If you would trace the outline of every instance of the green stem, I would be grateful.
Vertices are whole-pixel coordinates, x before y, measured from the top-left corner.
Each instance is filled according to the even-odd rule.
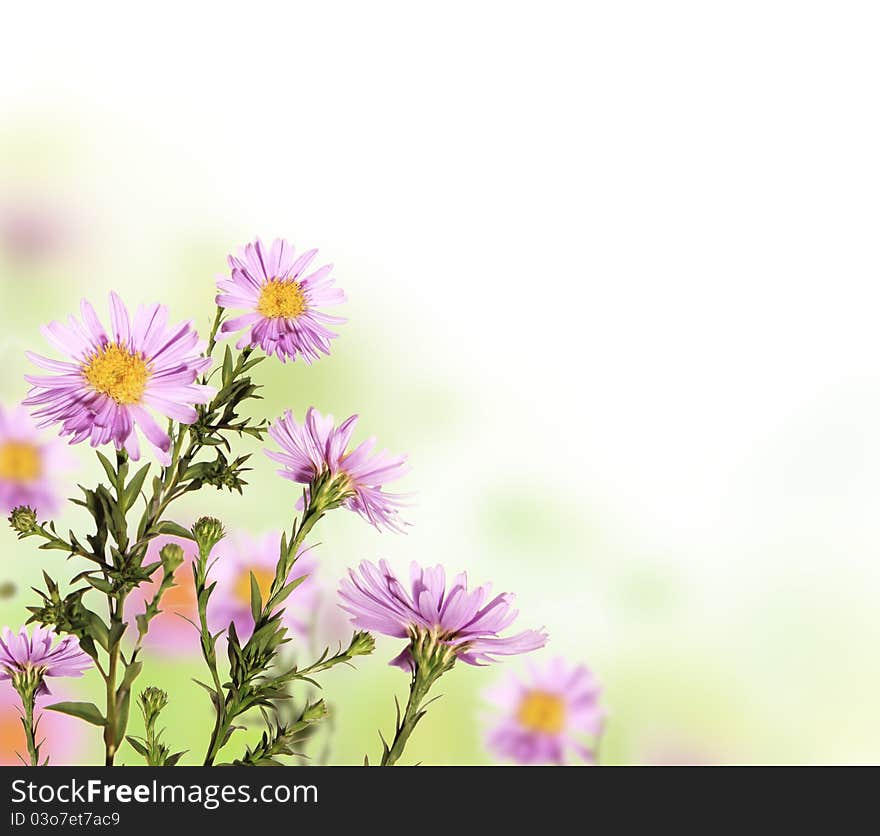
[[[223,724],[225,717],[225,699],[223,689],[216,662],[215,642],[207,623],[207,598],[204,593],[207,581],[207,561],[208,555],[201,556],[196,567],[196,588],[201,641],[202,655],[211,674],[214,686],[216,717],[206,756],[206,765],[210,765],[219,750],[218,742],[220,733],[226,733]]]
[[[394,766],[402,755],[408,740],[418,723],[425,714],[427,706],[423,702],[433,684],[454,666],[456,658],[456,648],[444,643],[436,629],[431,631],[423,630],[415,630],[412,635],[409,651],[413,666],[413,672],[408,701],[403,718],[398,715],[394,738],[390,747],[385,744],[381,762],[382,766]]]
[[[421,708],[422,704],[437,676],[424,675],[418,668],[412,679],[409,696],[403,718],[398,720],[394,737],[390,747],[386,747],[381,760],[381,766],[394,766],[403,754],[406,745],[417,724],[424,714]]]
[[[204,580],[197,588],[199,619],[203,656],[211,674],[215,690],[222,705],[223,698],[223,689],[216,662],[216,654],[214,647],[213,637],[208,627],[207,620],[206,602],[202,602],[202,594],[204,590]]]
[[[218,711],[209,744],[204,763],[205,766],[213,766],[214,761],[225,743],[225,739],[230,723],[225,716],[225,712]]]
[[[116,681],[120,650],[119,641],[110,646],[109,655],[109,663],[107,675],[105,679],[106,689],[106,722],[104,732],[105,754],[105,766],[113,766],[116,749],[116,738],[118,718],[117,714]]]
[[[35,692],[32,691],[28,694],[21,694],[23,706],[22,724],[24,729],[31,766],[40,766],[39,753],[35,738],[35,724],[34,719],[35,697]]]
[[[325,512],[315,501],[313,497],[291,539],[286,552],[280,555],[276,575],[269,592],[260,617],[254,627],[254,634],[271,617],[274,607],[269,605],[273,598],[284,586],[296,560],[296,556],[306,537]],[[211,766],[225,743],[229,729],[235,717],[247,709],[249,705],[241,705],[231,691],[224,699],[222,689],[219,685],[219,677],[214,666],[212,673],[216,687],[218,687],[217,700],[219,706],[204,763],[205,766]],[[207,628],[206,615],[200,611],[200,620],[204,637]]]
[[[206,352],[206,357],[211,357],[211,356],[216,345],[216,338],[221,322],[224,310],[221,306],[218,305],[216,311],[215,317],[209,336]]]

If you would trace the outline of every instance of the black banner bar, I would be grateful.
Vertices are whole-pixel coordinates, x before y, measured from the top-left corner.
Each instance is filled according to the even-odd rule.
[[[473,833],[475,821],[520,824],[538,814],[559,826],[567,820],[575,829],[596,829],[603,821],[621,825],[638,820],[656,827],[692,823],[713,832],[718,822],[768,825],[774,810],[785,827],[809,808],[812,824],[821,822],[821,796],[840,825],[839,803],[844,799],[851,814],[859,795],[853,786],[853,769],[836,770],[840,780],[827,780],[834,770],[824,769],[796,770],[669,768],[645,767],[618,769],[579,767],[419,767],[415,768],[319,767],[261,768],[230,767],[122,768],[55,767],[35,768],[0,767],[0,833],[19,834],[53,831],[134,834],[150,832],[151,827],[221,826],[224,834],[237,827],[250,828],[246,836],[258,836],[262,826],[344,823],[356,822],[364,833],[398,832],[405,824],[412,833],[432,831],[440,822],[456,836]],[[829,784],[851,796],[847,800],[828,793]],[[816,784],[806,808],[804,789]]]

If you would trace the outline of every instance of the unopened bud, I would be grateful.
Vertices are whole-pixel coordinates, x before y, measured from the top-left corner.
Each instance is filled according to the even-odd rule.
[[[199,547],[200,554],[205,555],[209,554],[213,548],[225,535],[224,527],[220,521],[213,517],[206,516],[199,519],[192,527],[192,533]]]
[[[142,691],[139,696],[139,702],[147,725],[151,725],[168,703],[168,696],[166,692],[154,686],[149,686]]]
[[[165,575],[172,575],[175,571],[184,561],[184,553],[182,547],[175,543],[169,543],[161,548],[160,555]]]
[[[375,650],[375,639],[373,635],[366,631],[357,631],[353,637],[349,649],[349,653],[352,657],[369,655]]]
[[[303,712],[301,719],[306,722],[315,722],[327,716],[329,712],[323,699],[312,704],[308,705]]]
[[[17,506],[10,514],[9,521],[14,530],[23,536],[33,533],[37,529],[38,525],[37,517],[35,509],[27,506]]]

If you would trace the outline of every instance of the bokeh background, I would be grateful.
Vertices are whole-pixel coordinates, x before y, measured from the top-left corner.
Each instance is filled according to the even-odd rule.
[[[0,90],[0,399],[8,406],[24,397],[25,349],[45,350],[38,326],[73,311],[84,294],[100,308],[112,287],[131,305],[161,300],[206,331],[226,254],[259,234],[319,249],[350,298],[332,356],[311,367],[264,362],[258,369],[267,417],[312,404],[339,417],[359,412],[362,432],[411,457],[405,488],[416,495],[408,535],[378,534],[352,515],[335,514],[320,529],[321,574],[330,605],[340,573],[363,558],[444,563],[518,594],[522,626],[547,626],[553,641],[537,658],[559,655],[590,665],[602,682],[609,718],[600,763],[845,763],[878,761],[880,537],[880,352],[877,339],[878,215],[877,11],[868,3],[448,4],[435,10],[409,4],[255,4],[240,12],[158,2],[147,12],[101,4],[8,10]],[[378,728],[387,734],[407,677],[386,665],[399,643],[381,638],[375,656],[323,678],[335,715],[330,761],[355,764],[379,752]],[[485,764],[480,694],[518,660],[491,669],[456,668],[407,751],[411,762]],[[286,526],[297,494],[260,454],[244,498],[206,491],[180,512],[184,523],[207,511],[256,534]],[[201,756],[211,721],[198,660],[152,653],[140,682],[169,690],[169,742]],[[0,623],[19,625],[43,567],[62,579],[80,568],[8,533],[0,547]],[[56,761],[97,763],[97,735],[89,728]],[[99,477],[92,453],[78,448],[65,493]],[[0,758],[9,759],[18,721],[7,700],[0,709]],[[68,699],[98,693],[96,678],[63,684]]]

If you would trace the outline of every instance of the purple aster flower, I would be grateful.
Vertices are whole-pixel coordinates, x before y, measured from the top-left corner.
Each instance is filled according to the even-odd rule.
[[[528,676],[525,680],[512,673],[486,692],[484,696],[500,715],[487,735],[487,746],[500,758],[522,764],[566,764],[571,752],[589,763],[594,763],[594,753],[586,744],[586,739],[596,740],[602,732],[605,713],[598,703],[600,688],[593,674],[583,665],[572,665],[557,657],[544,667],[530,666]]]
[[[63,637],[54,648],[52,645],[54,632],[35,624],[32,633],[29,637],[26,627],[22,627],[17,634],[6,626],[0,635],[0,680],[14,680],[20,674],[32,673],[41,679],[36,694],[46,694],[51,693],[45,683],[45,677],[78,677],[93,664],[91,658],[81,650],[77,639],[72,636]]]
[[[335,495],[341,498],[341,504],[360,515],[376,527],[402,531],[404,525],[398,515],[404,499],[399,495],[386,493],[382,488],[385,483],[402,477],[408,470],[405,456],[393,456],[386,451],[374,453],[375,439],[368,439],[351,451],[347,449],[358,419],[354,414],[337,428],[331,415],[323,416],[311,406],[307,411],[304,423],[299,425],[289,410],[270,427],[269,433],[281,448],[282,452],[266,451],[268,456],[284,466],[277,472],[284,478],[309,486],[320,476],[329,475]]]
[[[427,634],[439,644],[454,651],[456,658],[473,666],[496,661],[496,657],[530,652],[544,646],[548,637],[544,631],[527,630],[505,638],[498,635],[513,623],[518,613],[512,607],[513,595],[505,593],[489,598],[491,585],[484,585],[469,591],[465,572],[457,575],[447,589],[444,567],[439,565],[425,570],[413,561],[410,572],[410,591],[405,588],[383,560],[377,565],[365,560],[360,564],[359,573],[349,569],[349,577],[342,580],[340,587],[341,606],[351,617],[352,623],[359,628],[413,641]],[[407,648],[390,663],[411,671],[414,665],[411,648]]]
[[[71,465],[70,457],[63,444],[54,438],[44,438],[35,428],[34,422],[24,408],[18,407],[8,410],[0,406],[0,505],[6,513],[19,506],[26,506],[34,509],[41,519],[54,514],[59,506],[58,486],[60,474]]]
[[[279,556],[281,536],[277,531],[258,538],[239,532],[233,532],[214,547],[210,559],[211,567],[209,580],[217,583],[208,608],[209,627],[214,632],[227,628],[232,621],[239,636],[249,635],[254,625],[250,604],[250,572],[254,574],[264,602],[274,579]],[[301,637],[308,637],[315,625],[320,591],[313,574],[317,562],[307,549],[300,549],[289,580],[309,575],[286,602],[282,622]]]
[[[269,355],[275,354],[283,363],[300,355],[307,364],[329,353],[331,339],[338,336],[326,326],[342,323],[344,319],[325,313],[321,308],[343,303],[346,297],[341,289],[333,287],[334,280],[329,277],[333,265],[325,265],[304,276],[318,250],[310,250],[297,255],[293,246],[283,239],[276,239],[269,249],[258,239],[243,248],[237,257],[230,255],[228,260],[232,276],[218,280],[217,304],[224,308],[245,309],[245,313],[223,323],[220,334],[236,332],[246,327],[247,331],[236,347],[259,346]]]
[[[42,329],[44,337],[73,361],[57,361],[28,352],[29,360],[54,374],[46,376],[25,376],[32,387],[25,404],[36,408],[34,416],[42,419],[41,426],[61,423],[61,436],[70,436],[70,444],[88,439],[93,447],[111,442],[137,460],[141,453],[136,427],[158,451],[161,463],[169,464],[170,438],[147,408],[183,424],[193,424],[198,417],[193,405],[208,403],[217,390],[195,382],[199,374],[212,364],[203,354],[204,346],[188,321],[169,328],[166,307],[157,304],[139,307],[133,321],[117,293],[110,293],[111,330],[106,332],[91,305],[84,299],[81,304],[82,323],[71,316],[67,326],[55,321]]]

